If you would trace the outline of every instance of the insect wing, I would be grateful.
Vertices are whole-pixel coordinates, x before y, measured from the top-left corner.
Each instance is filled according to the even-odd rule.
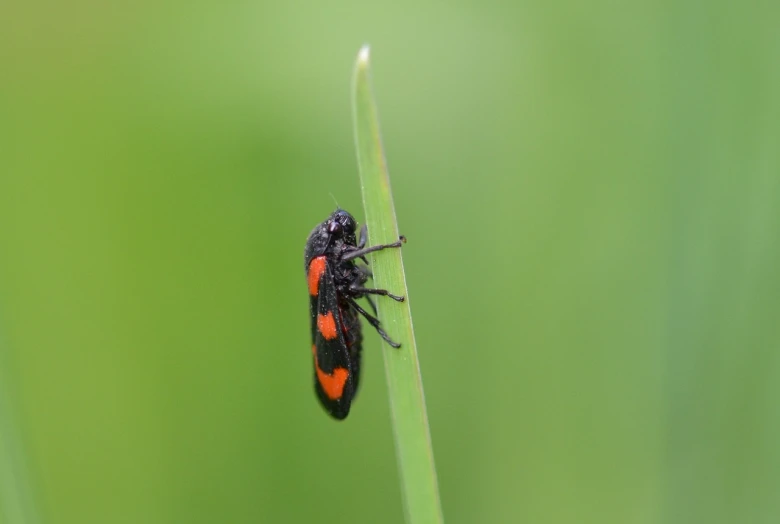
[[[349,319],[345,330],[345,319],[339,305],[335,282],[325,256],[313,258],[308,271],[310,298],[311,327],[313,343],[312,350],[313,355],[315,391],[324,408],[335,418],[343,420],[348,414],[357,383],[357,366],[353,364],[346,336],[350,336],[348,330],[353,322]]]

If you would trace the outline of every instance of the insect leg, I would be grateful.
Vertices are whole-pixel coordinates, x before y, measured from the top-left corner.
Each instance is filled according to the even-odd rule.
[[[349,290],[354,293],[371,294],[377,295],[386,296],[395,300],[402,303],[405,299],[405,297],[395,295],[390,293],[384,289],[367,288],[359,287],[350,287]]]
[[[390,345],[395,348],[399,348],[400,344],[395,342],[391,340],[387,334],[380,328],[380,321],[376,318],[372,316],[356,303],[355,300],[348,296],[347,300],[354,309],[359,313],[364,316],[369,323],[374,327],[382,338]]]
[[[396,248],[401,247],[406,240],[405,236],[400,236],[398,241],[388,244],[371,246],[371,247],[357,249],[349,252],[345,254],[341,257],[341,261],[346,261],[351,260],[355,258],[362,257],[367,254],[373,252],[381,250],[388,248]]]
[[[366,299],[370,305],[374,313],[374,315],[378,315],[378,312],[376,306],[374,302],[370,297],[371,296],[366,295],[365,297]]]

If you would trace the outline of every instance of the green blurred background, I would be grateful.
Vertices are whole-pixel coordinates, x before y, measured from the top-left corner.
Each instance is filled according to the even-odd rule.
[[[780,8],[777,2],[410,2],[38,3],[13,1],[0,6],[0,448],[0,518],[9,523],[399,523],[403,518],[378,336],[368,335],[361,393],[348,420],[337,424],[322,411],[313,393],[302,249],[310,229],[339,204],[363,219],[348,98],[353,60],[362,43],[371,42],[374,78],[401,232],[409,238],[404,254],[445,518],[455,523],[777,523],[780,519]]]

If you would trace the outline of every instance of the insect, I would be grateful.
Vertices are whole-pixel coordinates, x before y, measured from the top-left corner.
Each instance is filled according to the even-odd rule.
[[[387,343],[396,348],[400,347],[381,329],[379,320],[357,304],[357,299],[365,297],[376,315],[376,306],[369,295],[386,296],[399,302],[404,301],[404,297],[391,294],[387,290],[363,287],[372,274],[367,267],[356,264],[357,258],[368,264],[365,254],[389,248],[399,248],[406,240],[402,235],[395,243],[366,247],[367,229],[365,225],[360,229],[359,239],[356,243],[357,222],[346,210],[338,209],[311,232],[306,243],[304,255],[310,302],[311,328],[315,391],[320,402],[330,415],[339,420],[346,418],[358,388],[361,360],[362,336],[359,315],[364,317]]]

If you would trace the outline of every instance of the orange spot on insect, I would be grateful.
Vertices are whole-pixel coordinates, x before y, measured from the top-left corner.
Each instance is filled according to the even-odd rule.
[[[326,258],[322,256],[314,258],[310,263],[307,277],[310,296],[318,296],[318,291],[319,281],[326,268]]]
[[[337,333],[335,320],[332,312],[329,312],[324,315],[320,314],[317,319],[317,326],[319,331],[323,336],[327,340],[332,340],[337,337]]]
[[[312,350],[314,355],[315,365],[315,369],[319,383],[328,398],[332,400],[337,400],[342,397],[344,388],[349,375],[348,370],[343,368],[335,368],[332,375],[325,372],[320,369],[317,361],[316,346],[312,346]]]

